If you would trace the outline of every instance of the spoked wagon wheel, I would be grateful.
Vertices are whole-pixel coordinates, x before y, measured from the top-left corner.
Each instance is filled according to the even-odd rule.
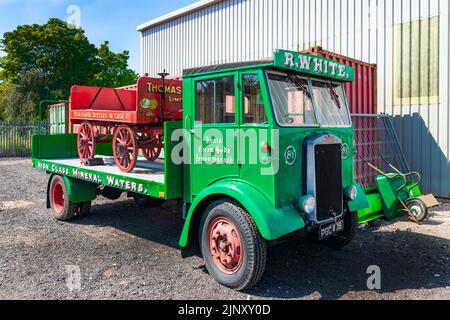
[[[126,126],[120,126],[115,132],[113,141],[113,145],[114,157],[116,164],[121,171],[128,173],[132,171],[135,167],[137,162],[138,152],[138,144],[136,136],[133,130]]]
[[[144,157],[149,161],[154,161],[158,159],[161,153],[162,149],[162,139],[158,136],[153,139],[153,140],[150,144],[142,149]]]
[[[86,164],[89,159],[93,159],[95,157],[96,145],[96,140],[94,128],[90,123],[83,123],[80,128],[78,135],[78,152],[80,159],[83,164]]]

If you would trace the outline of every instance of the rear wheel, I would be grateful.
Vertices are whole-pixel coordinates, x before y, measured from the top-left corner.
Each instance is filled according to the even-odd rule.
[[[144,156],[147,160],[152,162],[158,159],[161,153],[162,149],[162,141],[161,137],[157,136],[155,136],[147,146],[142,150]]]
[[[254,287],[260,280],[265,270],[267,255],[267,244],[260,234],[254,221],[248,213],[240,207],[233,203],[226,201],[217,201],[208,207],[202,219],[200,229],[200,240],[201,250],[206,263],[206,267],[213,278],[223,285],[236,290],[245,290]]]
[[[79,204],[76,214],[76,217],[81,219],[89,217],[91,214],[91,206],[92,206],[91,202],[87,202]]]
[[[133,194],[134,201],[137,206],[144,208],[153,208],[161,206],[164,202],[163,200],[157,198],[151,197],[135,194]]]
[[[415,198],[411,199],[406,202],[408,208],[417,220],[417,221],[421,222],[425,221],[428,216],[428,209],[426,205],[422,200]]]
[[[357,212],[346,212],[344,219],[344,230],[341,232],[329,238],[319,241],[319,243],[334,249],[341,249],[351,243],[355,236],[357,232],[359,225],[358,216]]]
[[[50,203],[53,214],[56,219],[60,221],[69,221],[75,218],[77,211],[79,208],[79,204],[70,203],[68,195],[67,187],[64,180],[61,176],[54,176],[51,182],[49,195],[50,197]]]
[[[115,132],[113,142],[114,157],[116,164],[121,171],[127,173],[131,172],[135,167],[137,162],[138,152],[138,144],[136,136],[134,132],[130,127],[126,126],[120,126]]]

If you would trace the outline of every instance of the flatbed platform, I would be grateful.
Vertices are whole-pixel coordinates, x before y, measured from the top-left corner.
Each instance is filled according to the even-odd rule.
[[[178,198],[179,194],[172,192],[168,195],[164,159],[161,158],[154,162],[150,162],[144,159],[139,159],[136,167],[134,171],[130,173],[123,173],[116,166],[112,157],[102,156],[95,157],[103,159],[104,165],[87,166],[80,163],[79,158],[49,159],[33,159],[33,166],[50,174],[57,174],[63,176],[96,184],[97,185],[118,189],[129,192],[165,199],[171,199]]]
[[[42,160],[52,162],[52,163],[83,170],[94,170],[98,173],[115,176],[125,176],[128,178],[145,180],[151,182],[165,184],[164,159],[159,159],[153,163],[143,159],[138,160],[135,169],[130,173],[122,173],[115,164],[113,157],[99,156],[95,158],[103,159],[104,165],[87,166],[80,163],[79,158],[74,158],[55,160]]]
[[[174,164],[171,160],[172,149],[180,142],[170,140],[172,132],[182,127],[181,122],[165,122],[165,147],[159,159],[153,162],[147,160],[143,157],[139,158],[135,169],[130,173],[125,173],[119,170],[114,161],[112,154],[113,149],[111,144],[98,144],[97,149],[98,153],[95,158],[103,158],[104,165],[87,166],[82,164],[78,156],[77,143],[77,135],[73,134],[57,135],[33,135],[33,166],[50,174],[56,174],[68,178],[110,188],[118,189],[127,192],[158,198],[165,200],[179,199],[183,197],[183,164]]]

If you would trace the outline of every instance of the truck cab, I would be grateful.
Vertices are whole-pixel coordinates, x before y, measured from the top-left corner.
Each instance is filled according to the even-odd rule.
[[[251,259],[265,259],[265,244],[299,232],[306,234],[320,243],[338,248],[346,245],[352,240],[358,225],[357,210],[367,207],[367,199],[354,177],[354,133],[344,85],[354,79],[354,70],[350,67],[331,60],[296,52],[277,50],[273,60],[215,66],[186,70],[183,79],[184,125],[189,156],[184,172],[184,195],[186,224],[180,244],[184,248],[192,234],[191,223],[199,228],[201,248],[210,272],[219,282],[234,288],[245,288],[261,276],[257,271],[242,270],[265,262],[249,263],[249,251],[256,255]],[[260,254],[254,248],[260,248]]]

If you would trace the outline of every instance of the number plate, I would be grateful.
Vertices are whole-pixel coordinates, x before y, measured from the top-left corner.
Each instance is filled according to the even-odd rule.
[[[330,237],[344,230],[344,220],[342,219],[334,223],[327,225],[321,227],[319,231],[319,240],[322,240]]]

